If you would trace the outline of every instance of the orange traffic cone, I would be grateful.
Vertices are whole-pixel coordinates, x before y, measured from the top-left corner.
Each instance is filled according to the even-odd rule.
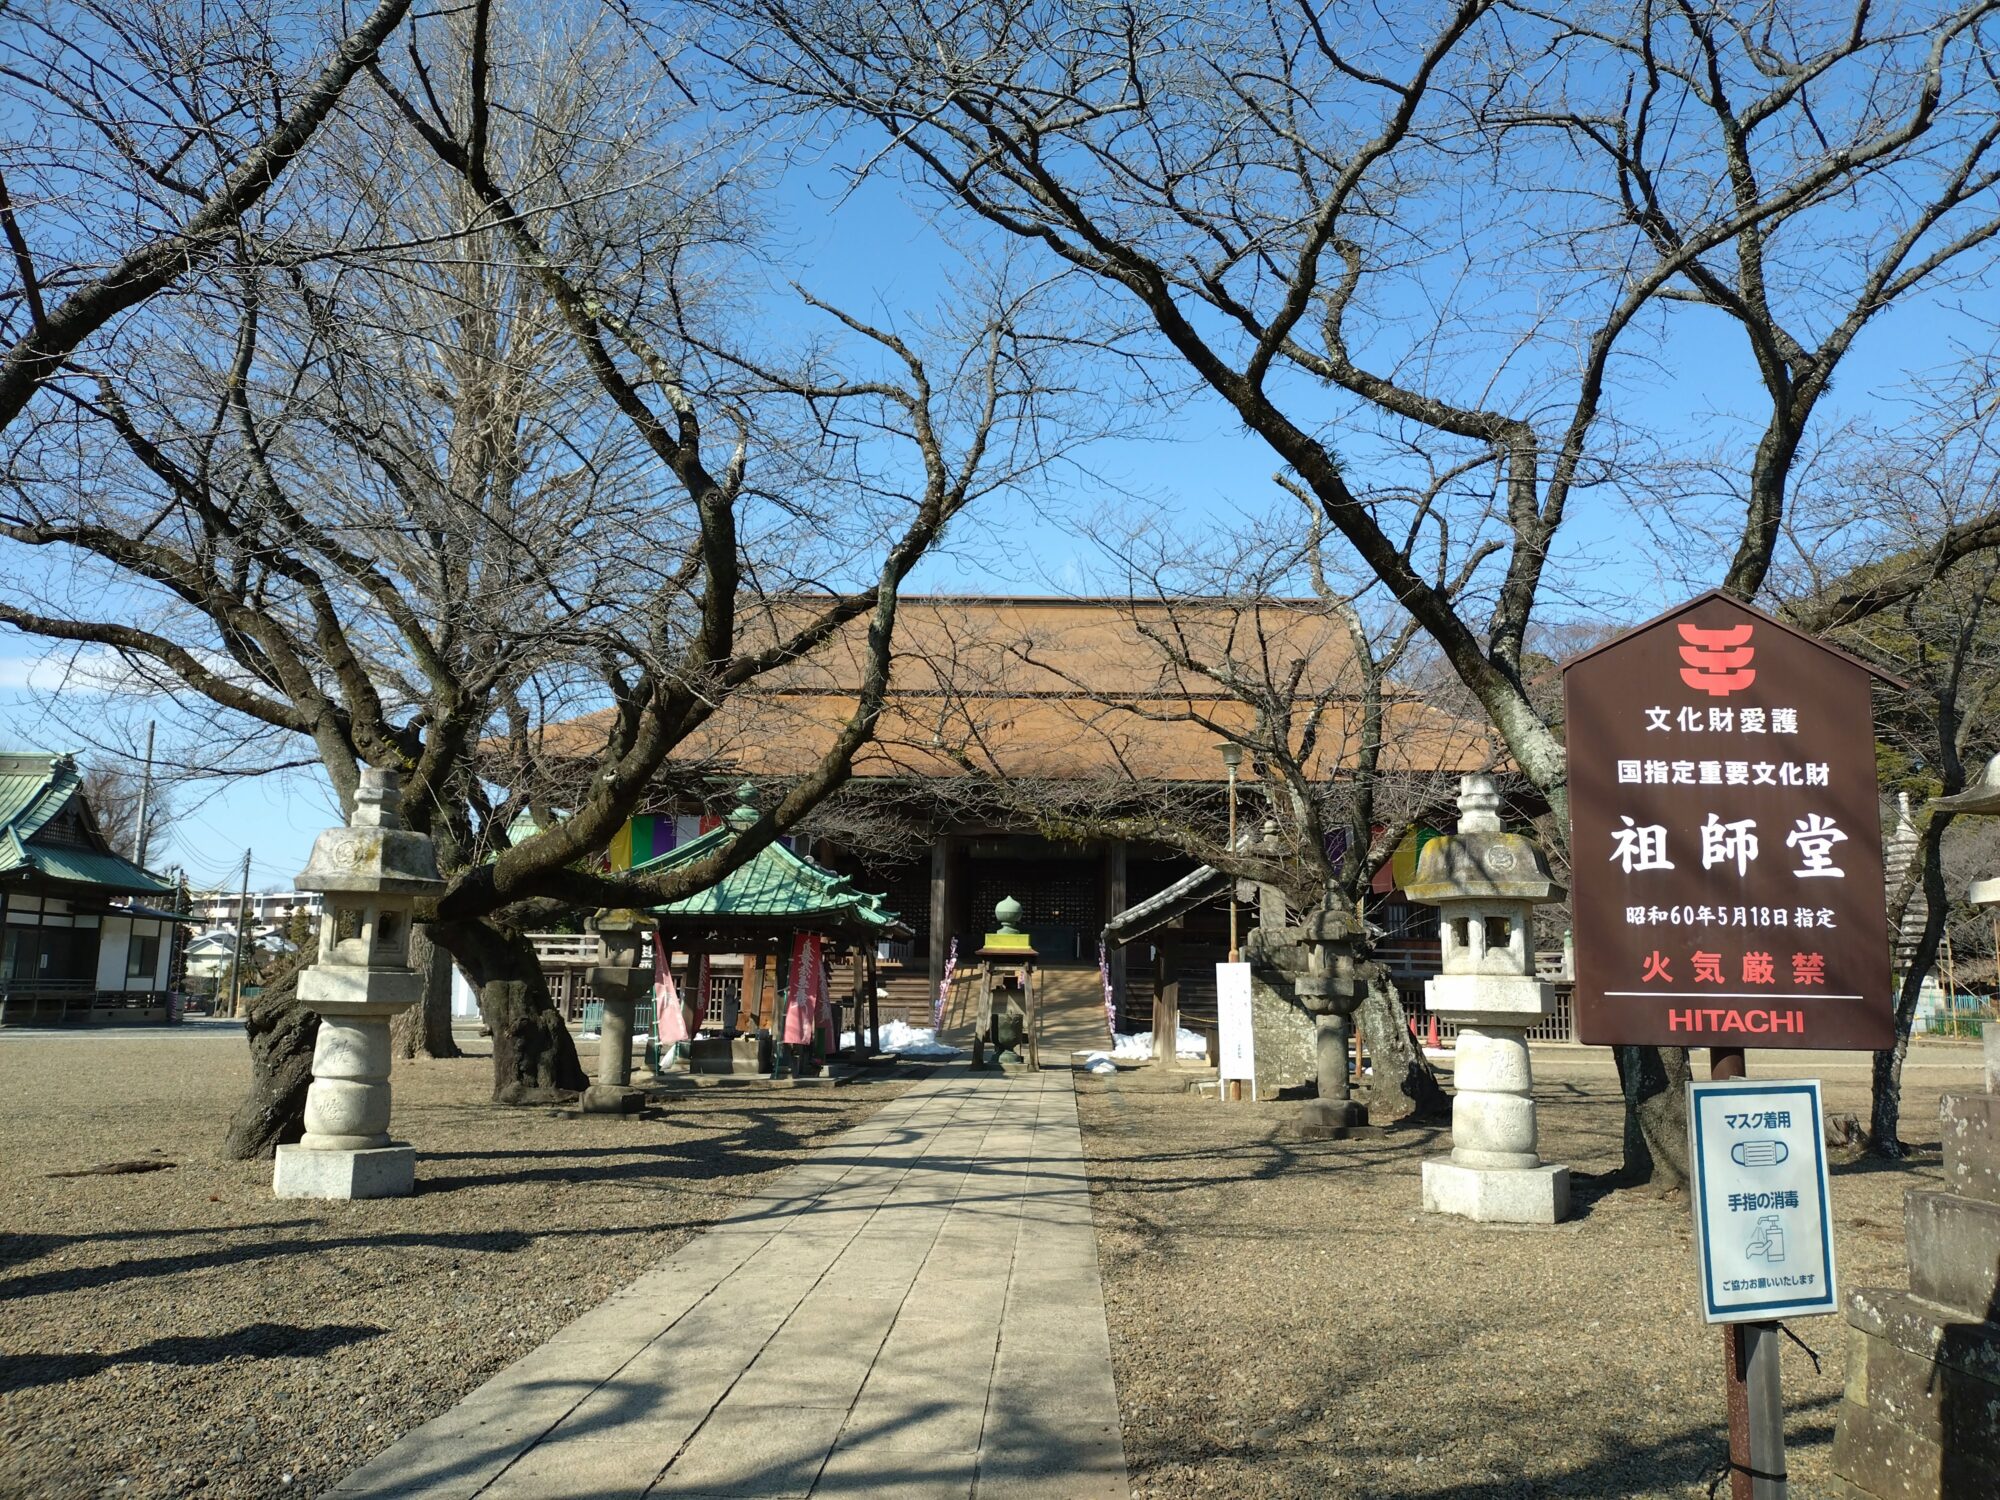
[[[1432,1050],[1437,1050],[1439,1046],[1439,1036],[1438,1021],[1435,1013],[1431,1013],[1428,1028],[1427,1047]]]

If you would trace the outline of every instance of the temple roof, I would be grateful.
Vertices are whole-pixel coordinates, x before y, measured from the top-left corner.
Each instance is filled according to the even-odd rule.
[[[0,880],[90,887],[104,894],[163,894],[173,887],[110,850],[82,794],[82,780],[73,756],[43,752],[0,752]]]
[[[1077,781],[1224,784],[1213,725],[1250,730],[1254,710],[1207,676],[1178,662],[1226,663],[1256,683],[1284,684],[1299,704],[1323,704],[1308,775],[1331,777],[1350,761],[1365,727],[1352,648],[1340,617],[1312,600],[1207,601],[999,598],[910,595],[900,605],[888,691],[876,732],[853,758],[856,778],[923,781],[982,776]],[[864,618],[728,697],[674,752],[674,764],[696,774],[787,778],[806,773],[836,741],[860,699],[868,621]],[[1391,775],[1477,770],[1493,765],[1503,754],[1484,719],[1459,717],[1392,686],[1385,712],[1382,770]],[[595,761],[615,721],[609,708],[539,727],[535,752],[554,760]],[[746,614],[740,650],[774,642],[801,622],[812,601],[787,599]]]
[[[867,937],[895,937],[908,931],[879,895],[857,890],[849,877],[839,875],[773,841],[716,883],[681,900],[647,909],[666,926],[681,923],[730,929],[758,928]],[[750,800],[755,790],[747,783],[739,789],[740,804],[720,826],[660,856],[632,867],[632,875],[657,874],[691,864],[722,849],[739,831],[753,825],[760,814]]]

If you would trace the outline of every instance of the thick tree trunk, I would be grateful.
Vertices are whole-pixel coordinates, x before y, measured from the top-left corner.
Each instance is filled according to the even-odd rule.
[[[1378,967],[1370,978],[1366,994],[1357,1013],[1359,1033],[1373,1064],[1373,1075],[1366,1087],[1370,1123],[1449,1121],[1451,1101],[1409,1027],[1408,1018],[1394,984]]]
[[[302,1136],[306,1092],[312,1078],[312,1062],[320,1018],[296,1000],[297,977],[305,962],[275,974],[254,999],[246,1001],[246,1025],[254,1072],[250,1092],[239,1105],[220,1153],[224,1159],[242,1160],[272,1157],[278,1145],[295,1142]]]
[[[410,939],[411,966],[426,976],[425,994],[420,1004],[398,1016],[392,1024],[392,1044],[396,1057],[456,1058],[464,1055],[452,1035],[451,999],[453,968],[450,952],[433,940],[428,923],[414,926]]]
[[[1631,1184],[1649,1184],[1667,1192],[1684,1188],[1689,1174],[1686,1087],[1691,1074],[1687,1049],[1644,1046],[1613,1047],[1625,1103],[1624,1165],[1622,1175]]]
[[[459,921],[434,923],[433,939],[448,949],[478,988],[482,1012],[493,1036],[494,1102],[506,1104],[554,1102],[571,1098],[589,1086],[566,1023],[553,1004],[531,943],[521,934],[507,932],[482,921]]]
[[[1893,1159],[1904,1156],[1908,1151],[1899,1138],[1901,1068],[1906,1055],[1922,985],[1940,948],[1950,906],[1942,870],[1941,841],[1950,817],[1937,815],[1924,828],[1920,855],[1923,887],[1928,905],[1925,926],[1904,975],[1894,1018],[1894,1037],[1891,1048],[1874,1053],[1871,1074],[1871,1113],[1867,1148],[1872,1154]]]

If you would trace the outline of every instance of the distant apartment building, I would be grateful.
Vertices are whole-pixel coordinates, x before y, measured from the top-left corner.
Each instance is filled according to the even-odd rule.
[[[316,922],[321,910],[321,895],[317,892],[282,890],[249,893],[247,899],[251,930],[284,928],[296,910],[303,910]],[[203,928],[235,927],[246,902],[241,891],[194,891],[192,895],[192,907]]]

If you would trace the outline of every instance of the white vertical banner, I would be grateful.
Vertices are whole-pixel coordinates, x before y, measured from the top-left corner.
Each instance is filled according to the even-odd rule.
[[[1250,964],[1241,962],[1229,963],[1216,964],[1216,980],[1218,1031],[1218,1076],[1220,1081],[1245,1080],[1250,1082],[1252,1099],[1256,1098]]]

